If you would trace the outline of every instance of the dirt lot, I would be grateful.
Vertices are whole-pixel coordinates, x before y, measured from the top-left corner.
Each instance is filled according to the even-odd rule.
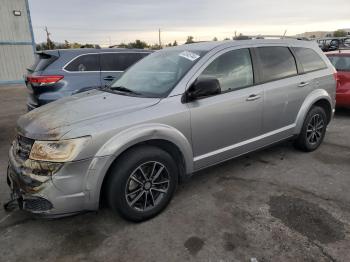
[[[350,111],[339,111],[329,128],[323,145],[315,152],[307,154],[296,151],[289,142],[227,162],[196,174],[190,181],[180,186],[174,199],[166,210],[161,215],[147,222],[135,224],[124,221],[107,209],[58,220],[48,220],[36,219],[21,211],[6,213],[1,207],[0,214],[0,261],[7,261],[140,261],[255,261],[308,261],[350,261]],[[16,118],[25,111],[25,88],[20,86],[0,87],[0,172],[0,202],[2,206],[8,199],[8,190],[5,177],[9,144],[14,132]]]

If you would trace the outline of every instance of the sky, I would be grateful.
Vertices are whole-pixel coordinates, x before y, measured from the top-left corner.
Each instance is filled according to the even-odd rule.
[[[151,44],[158,43],[158,29],[161,29],[161,37],[162,45],[176,40],[180,43],[184,42],[189,35],[193,36],[196,41],[212,40],[215,36],[219,39],[230,38],[236,33],[242,33],[246,35],[273,34],[282,35],[287,29],[287,36],[308,31],[332,31],[342,28],[350,28],[350,0],[251,0],[240,1],[234,0],[135,0],[124,1],[116,0],[29,0],[32,23],[36,42],[41,42],[46,40],[45,26],[47,26],[53,41],[58,42],[68,41],[72,42],[100,44],[102,46],[131,42],[138,38]]]

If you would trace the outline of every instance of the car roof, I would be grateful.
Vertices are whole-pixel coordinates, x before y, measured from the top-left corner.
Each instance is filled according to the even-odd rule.
[[[42,53],[53,54],[57,52],[61,54],[77,54],[96,53],[107,53],[105,52],[112,53],[116,53],[125,52],[130,53],[134,52],[141,53],[150,53],[154,51],[152,50],[124,48],[77,48],[75,49],[63,49],[49,50],[39,51],[36,53]]]
[[[231,47],[249,45],[260,44],[264,45],[269,44],[275,45],[278,44],[304,47],[315,48],[315,47],[319,48],[315,41],[308,41],[293,39],[253,39],[251,40],[231,40],[217,41],[201,42],[181,45],[176,47],[169,47],[172,48],[182,50],[196,50],[209,51],[216,48],[221,47]]]

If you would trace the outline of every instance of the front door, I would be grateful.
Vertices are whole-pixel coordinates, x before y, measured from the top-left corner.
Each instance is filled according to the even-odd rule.
[[[194,155],[195,169],[199,169],[236,156],[252,149],[254,139],[260,135],[262,131],[263,92],[261,86],[254,86],[253,68],[249,49],[239,49],[225,52],[216,58],[204,69],[199,78],[209,77],[218,79],[221,87],[221,94],[196,100],[188,103],[191,115],[192,140]]]

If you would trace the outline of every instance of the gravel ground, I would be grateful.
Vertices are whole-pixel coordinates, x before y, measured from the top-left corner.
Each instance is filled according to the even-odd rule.
[[[268,149],[253,153],[205,170],[195,175],[187,182],[179,186],[175,198],[163,213],[150,221],[136,224],[125,221],[106,208],[94,213],[87,213],[68,218],[52,220],[37,219],[19,210],[10,213],[0,210],[0,261],[182,261],[255,261],[303,261],[350,261],[350,195],[349,191],[350,179],[350,111],[343,110],[336,113],[335,118],[329,127],[324,143],[315,153],[302,153],[294,149],[289,141]],[[6,182],[7,151],[14,132],[16,118],[25,112],[25,88],[21,86],[0,87],[0,128],[0,202],[2,206],[9,198]]]

